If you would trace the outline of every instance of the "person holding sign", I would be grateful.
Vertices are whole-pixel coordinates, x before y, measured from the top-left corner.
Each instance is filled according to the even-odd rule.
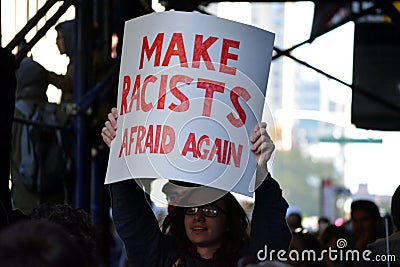
[[[255,205],[252,217],[251,227],[243,209],[233,195],[227,191],[218,199],[196,206],[182,206],[178,203],[165,219],[163,225],[163,232],[159,228],[157,220],[145,199],[145,194],[136,182],[132,179],[111,183],[110,188],[112,203],[113,219],[118,233],[124,242],[129,260],[130,266],[163,266],[167,267],[176,266],[197,267],[201,266],[220,267],[237,266],[237,262],[244,257],[260,258],[260,253],[265,253],[265,247],[271,252],[269,260],[275,259],[280,250],[287,250],[291,239],[291,235],[285,219],[286,212],[288,205],[283,197],[278,183],[271,176],[268,171],[267,162],[270,158],[275,147],[266,130],[266,122],[255,127],[254,132],[250,139],[251,144],[250,148],[258,157],[257,180],[261,182],[255,192]],[[113,108],[103,129],[101,134],[105,143],[109,146],[116,135],[118,111]],[[185,195],[182,201],[189,202],[200,195],[207,197],[215,189],[203,186]]]

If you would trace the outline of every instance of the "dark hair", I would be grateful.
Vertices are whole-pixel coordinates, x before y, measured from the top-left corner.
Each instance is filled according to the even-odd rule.
[[[350,236],[349,234],[343,226],[329,225],[321,234],[319,238],[319,242],[320,242],[322,248],[325,248],[329,241],[330,241],[335,238],[335,239],[339,239],[340,238],[345,239],[349,244],[350,240]]]
[[[31,219],[42,220],[46,220],[61,226],[70,236],[76,240],[79,245],[80,245],[91,262],[95,262],[95,232],[94,227],[92,224],[91,216],[87,212],[82,209],[77,208],[73,208],[66,204],[49,204],[45,203],[47,204],[42,204],[34,208],[31,214]]]
[[[368,212],[371,217],[375,220],[381,219],[381,216],[378,208],[376,204],[373,202],[369,200],[356,200],[351,203],[351,216],[353,219],[353,212],[356,211],[364,211]]]
[[[395,192],[392,197],[391,204],[391,214],[393,223],[396,227],[396,231],[400,231],[400,186],[398,186]]]
[[[343,226],[329,225],[321,234],[319,238],[321,249],[327,250],[332,248],[337,251],[341,251],[345,252],[351,249],[351,239],[350,235],[347,231]],[[325,260],[332,263],[332,264],[340,266],[351,266],[351,264],[340,257],[333,258],[329,257],[325,254]],[[343,246],[337,246],[341,244]],[[349,244],[349,246],[346,245]]]
[[[326,223],[330,224],[331,223],[329,218],[325,217],[319,217],[318,222],[319,223]]]
[[[300,242],[300,247],[296,247],[295,249],[298,249],[299,251],[308,250],[312,250],[317,252],[320,251],[320,244],[315,236],[309,233],[308,231],[304,230],[302,231],[296,231],[292,233],[292,239],[297,238]],[[291,244],[290,249],[292,249],[294,248]]]
[[[292,238],[289,249],[289,253],[291,252],[290,251],[294,250],[301,254],[305,251],[314,251],[316,256],[321,254],[321,247],[319,242],[317,238],[311,234],[306,231],[299,231],[297,232],[293,232],[292,234]],[[300,266],[319,267],[321,266],[320,262],[316,261],[314,261],[311,259],[302,259],[302,257],[301,257],[293,262],[297,263],[296,266]]]
[[[50,222],[40,221],[30,221],[26,220],[11,225],[3,230],[0,234],[0,266],[5,267],[23,267],[27,266],[34,267],[61,267],[80,266],[78,267],[88,266],[85,256],[76,243],[61,227]]]
[[[220,249],[215,253],[214,258],[218,264],[223,264],[223,266],[232,266],[238,259],[239,251],[249,239],[248,229],[249,225],[249,221],[245,212],[237,200],[231,193],[227,193],[219,199],[224,201],[226,205],[227,219],[229,229]],[[196,255],[196,249],[192,243],[191,243],[186,234],[184,223],[186,208],[177,206],[166,217],[163,224],[163,232],[169,234],[177,240],[182,256],[187,252],[193,255]]]
[[[6,227],[11,224],[24,220],[28,220],[29,218],[29,216],[25,215],[21,210],[17,209],[9,211],[7,209],[1,200],[0,201],[0,231],[5,227]]]
[[[290,213],[290,214],[286,216],[286,220],[288,225],[290,228],[291,229],[302,228],[302,217],[300,213],[294,212],[296,213]]]

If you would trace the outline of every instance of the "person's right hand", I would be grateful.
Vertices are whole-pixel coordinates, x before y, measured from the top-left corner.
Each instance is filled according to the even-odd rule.
[[[115,137],[116,136],[117,124],[118,112],[117,108],[113,107],[108,115],[108,119],[105,123],[105,127],[102,128],[102,132],[101,133],[103,140],[107,145],[109,147],[111,146],[111,142]]]

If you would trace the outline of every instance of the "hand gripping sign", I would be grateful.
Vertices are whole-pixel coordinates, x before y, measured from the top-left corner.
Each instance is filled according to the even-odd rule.
[[[253,133],[255,125],[261,120],[275,34],[251,26],[203,14],[170,11],[147,15],[127,21],[125,25],[117,104],[119,113],[117,135],[111,147],[106,178],[106,184],[133,178],[162,178],[195,183],[238,193],[249,196],[254,190],[254,179],[257,160],[250,148],[249,136]]]

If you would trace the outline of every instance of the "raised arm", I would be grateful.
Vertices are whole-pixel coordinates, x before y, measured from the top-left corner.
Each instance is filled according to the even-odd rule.
[[[157,220],[150,206],[145,197],[145,193],[133,179],[129,179],[121,182],[114,183],[110,185],[110,190],[112,202],[112,211],[114,224],[119,235],[124,242],[130,266],[166,266],[171,265],[178,257],[175,241],[161,233]],[[115,107],[108,115],[108,121],[106,122],[101,134],[105,143],[109,146],[116,135],[118,113]]]
[[[288,204],[282,196],[282,191],[277,181],[270,176],[267,166],[268,159],[270,159],[275,147],[271,139],[266,130],[266,123],[262,123],[256,126],[254,133],[250,140],[253,144],[252,149],[258,157],[257,178],[257,182],[262,184],[255,190],[255,205],[252,217],[250,241],[250,253],[256,258],[257,252],[267,246],[268,251],[275,250],[275,252],[279,250],[287,250],[291,239],[291,235],[285,219]]]
[[[147,266],[168,266],[166,263],[172,264],[178,257],[177,248],[175,242],[170,238],[161,233],[157,220],[149,205],[146,201],[143,191],[134,180],[127,180],[111,184],[110,189],[112,201],[112,211],[114,224],[119,235],[124,242],[130,266],[138,267]]]
[[[74,78],[73,80],[74,70],[74,65],[72,64],[68,64],[67,69],[67,71],[65,75],[59,74],[54,73],[56,72],[49,71],[48,74],[48,82],[53,85],[62,90],[62,101],[60,102],[73,102],[73,86]]]

